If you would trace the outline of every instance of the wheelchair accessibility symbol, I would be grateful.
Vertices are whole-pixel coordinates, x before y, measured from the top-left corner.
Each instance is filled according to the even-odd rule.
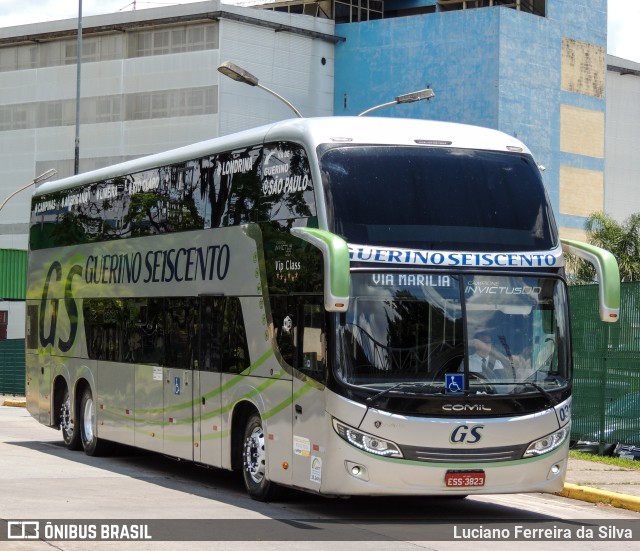
[[[453,373],[451,374],[445,374],[445,390],[447,394],[451,394],[462,393],[464,388],[464,374],[460,373]]]

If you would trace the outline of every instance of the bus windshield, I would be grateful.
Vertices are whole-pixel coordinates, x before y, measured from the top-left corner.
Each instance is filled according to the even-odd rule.
[[[466,275],[441,273],[352,272],[352,295],[349,311],[338,326],[336,376],[341,382],[375,391],[393,388],[393,392],[445,392],[445,374],[464,374],[460,390],[498,394],[543,393],[566,387],[570,380],[568,351],[566,297],[564,284],[558,279],[547,277],[482,274]]]
[[[348,146],[340,145],[321,152],[320,161],[330,229],[350,243],[425,249],[478,251],[512,251],[551,250],[557,245],[552,212],[539,172],[531,156],[519,153],[413,146]]]

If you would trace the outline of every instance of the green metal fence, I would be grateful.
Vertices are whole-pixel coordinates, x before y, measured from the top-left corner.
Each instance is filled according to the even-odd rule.
[[[599,451],[608,451],[617,443],[640,445],[640,282],[622,283],[620,317],[617,323],[611,324],[600,322],[598,315],[597,285],[575,286],[569,288],[573,334],[574,379],[572,440],[584,440],[600,443]]]
[[[0,341],[0,394],[25,395],[25,339],[10,339]]]

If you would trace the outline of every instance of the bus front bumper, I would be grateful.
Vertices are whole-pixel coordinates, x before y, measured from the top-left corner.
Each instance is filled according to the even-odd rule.
[[[328,495],[357,495],[380,496],[384,495],[443,496],[541,492],[554,493],[563,489],[567,465],[568,442],[549,453],[541,456],[511,461],[473,463],[442,463],[385,458],[361,451],[338,438],[333,440],[330,451],[325,455],[323,471],[329,475],[322,478],[320,493]],[[447,486],[447,472],[464,473],[457,481],[471,478],[476,485],[481,478],[482,486]],[[479,477],[472,476],[479,471],[483,474]]]

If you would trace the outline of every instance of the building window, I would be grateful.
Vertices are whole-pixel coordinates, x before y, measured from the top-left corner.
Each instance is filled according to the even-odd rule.
[[[195,51],[218,48],[219,39],[218,34],[218,28],[216,24],[189,26],[168,30],[164,29],[137,32],[128,34],[128,57],[130,58],[170,54],[188,51]]]

